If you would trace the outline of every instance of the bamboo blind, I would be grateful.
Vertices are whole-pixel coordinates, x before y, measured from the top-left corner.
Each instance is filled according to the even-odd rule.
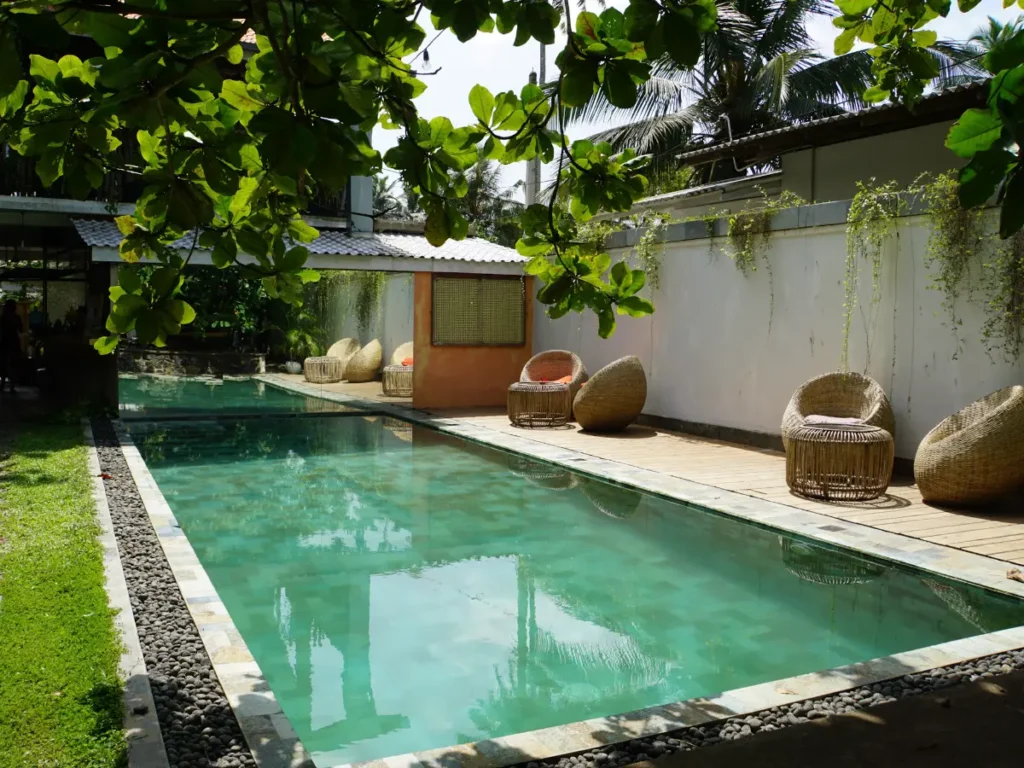
[[[435,276],[433,282],[433,344],[439,345],[494,346],[525,344],[525,300],[522,282],[518,279],[486,277],[479,278]]]

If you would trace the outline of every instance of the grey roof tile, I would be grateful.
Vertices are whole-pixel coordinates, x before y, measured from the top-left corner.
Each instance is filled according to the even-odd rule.
[[[385,256],[400,258],[437,259],[476,262],[502,263],[523,262],[527,260],[512,249],[472,237],[462,241],[449,241],[440,247],[431,246],[423,236],[410,234],[353,234],[344,230],[320,229],[320,237],[306,245],[310,253],[322,255]],[[102,247],[117,248],[123,238],[114,222],[108,219],[73,219],[74,226],[82,240],[90,247]],[[172,244],[175,249],[189,249],[192,244],[192,236],[186,236]]]

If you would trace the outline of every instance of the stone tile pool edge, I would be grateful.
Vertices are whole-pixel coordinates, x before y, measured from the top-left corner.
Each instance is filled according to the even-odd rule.
[[[495,768],[557,757],[792,704],[903,676],[1024,648],[1024,626],[955,641],[833,669],[760,684],[711,696],[481,741],[357,763],[344,768]],[[704,506],[734,517],[869,554],[875,557],[1024,598],[1024,585],[1006,581],[1003,562],[848,523],[837,525],[831,518],[676,478],[450,419],[437,418],[406,407],[321,391],[315,387],[263,375],[252,377],[285,390],[393,416],[463,438],[688,503]],[[114,424],[120,444],[147,511],[245,737],[260,768],[334,768],[338,763],[314,762],[297,737],[134,444],[120,420]]]

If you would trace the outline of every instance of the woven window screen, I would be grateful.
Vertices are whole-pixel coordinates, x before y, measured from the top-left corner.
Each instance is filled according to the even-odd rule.
[[[525,343],[525,310],[522,283],[517,279],[435,277],[433,283],[433,343],[437,345],[460,345],[483,346],[518,345]]]

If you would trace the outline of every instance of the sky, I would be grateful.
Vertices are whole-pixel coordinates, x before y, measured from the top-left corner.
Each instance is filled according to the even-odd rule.
[[[518,48],[512,46],[513,35],[479,34],[467,43],[460,43],[451,32],[443,32],[429,47],[429,70],[440,69],[437,73],[423,79],[429,87],[417,100],[420,115],[427,119],[445,115],[457,126],[476,122],[468,105],[468,92],[478,82],[494,93],[511,89],[517,92],[527,83],[530,72],[539,68],[540,46],[534,40]],[[991,16],[1005,22],[1015,19],[1022,12],[1014,5],[1004,10],[1001,0],[984,0],[967,14],[957,12],[955,2],[948,18],[935,20],[928,28],[935,29],[941,39],[965,39]],[[808,27],[822,54],[831,55],[834,38],[838,32],[827,18],[819,17],[811,20]],[[398,131],[387,131],[377,128],[374,133],[374,144],[381,152],[394,145],[400,135]],[[525,177],[525,163],[517,163],[503,168],[503,183],[510,186]],[[547,47],[547,79],[552,79],[558,75],[553,59],[564,44],[564,36],[559,33],[555,45]],[[610,124],[571,126],[567,132],[571,139],[578,139],[610,126]],[[628,5],[628,0],[608,0],[607,5],[625,9]],[[428,44],[437,35],[427,19],[426,26]],[[553,166],[542,171],[542,181],[547,182],[555,172]],[[598,4],[591,0],[589,10],[600,11]],[[576,13],[576,0],[571,0],[571,5]]]

